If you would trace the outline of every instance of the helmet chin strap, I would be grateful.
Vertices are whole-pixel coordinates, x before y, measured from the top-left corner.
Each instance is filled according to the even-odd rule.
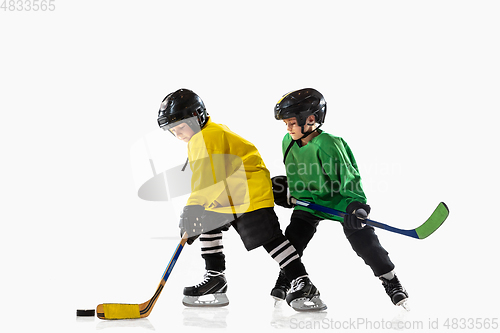
[[[305,132],[304,131],[304,126],[306,125],[301,126],[301,130],[303,134],[304,133],[302,137],[299,139],[293,141],[298,141],[303,139],[310,135],[319,129],[322,125],[321,123],[320,125],[311,131]],[[313,123],[311,124],[307,124],[308,126],[312,126],[315,124]]]
[[[287,156],[294,143],[297,143],[300,147],[299,141],[300,141],[313,133],[319,130],[322,125],[321,123],[320,125],[313,130],[308,132],[304,133],[304,125],[301,126],[301,130],[303,134],[304,135],[300,138],[296,140],[292,140],[286,150],[284,155],[283,162],[284,164]],[[315,125],[313,124],[306,124],[310,126]]]

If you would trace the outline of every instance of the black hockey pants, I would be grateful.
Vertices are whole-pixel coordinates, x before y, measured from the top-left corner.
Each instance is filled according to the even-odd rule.
[[[350,229],[344,228],[344,232],[353,249],[364,261],[372,270],[375,276],[380,276],[393,270],[394,266],[389,257],[387,252],[381,245],[373,227],[367,226],[362,229]],[[301,257],[303,252],[312,238],[321,219],[308,212],[300,210],[294,210],[289,226],[285,229],[285,235],[293,245]]]

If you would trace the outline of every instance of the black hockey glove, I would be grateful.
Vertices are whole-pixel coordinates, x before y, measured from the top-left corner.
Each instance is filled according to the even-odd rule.
[[[346,210],[346,214],[344,217],[344,224],[345,228],[352,229],[362,229],[365,225],[362,221],[366,220],[371,209],[369,205],[356,201],[349,204]]]
[[[200,205],[188,205],[184,207],[184,208],[182,213],[180,217],[180,225],[179,223],[181,238],[185,231],[187,232],[189,239],[188,237],[187,243],[190,245],[196,240],[203,231],[203,225],[202,220],[206,215],[205,208]]]
[[[290,195],[288,190],[287,177],[285,176],[278,176],[271,178],[272,183],[272,187],[274,198],[275,204],[286,208],[293,208],[294,206],[290,201]]]

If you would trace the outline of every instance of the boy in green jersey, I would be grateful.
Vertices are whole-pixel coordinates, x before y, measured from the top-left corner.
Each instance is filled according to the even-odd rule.
[[[288,93],[279,100],[274,110],[275,118],[285,122],[288,132],[283,139],[282,146],[287,176],[272,177],[275,204],[288,208],[294,208],[289,226],[286,228],[285,235],[295,247],[300,256],[313,236],[320,221],[326,219],[342,221],[344,232],[353,249],[373,271],[374,275],[380,279],[393,303],[402,306],[409,296],[394,273],[394,265],[389,258],[388,253],[381,245],[372,227],[362,223],[371,211],[363,190],[357,163],[349,146],[342,138],[333,136],[319,129],[325,120],[326,112],[326,103],[322,94],[315,89],[307,88]],[[290,197],[315,203],[338,210],[344,211],[348,214],[342,219],[331,215],[300,206],[293,206],[290,202]],[[284,299],[290,288],[290,284],[281,272],[271,295],[278,299]]]

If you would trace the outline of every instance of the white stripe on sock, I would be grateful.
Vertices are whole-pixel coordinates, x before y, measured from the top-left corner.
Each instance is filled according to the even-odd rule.
[[[223,249],[216,249],[214,250],[202,251],[203,256],[205,254],[221,253],[223,252]]]
[[[295,253],[296,253],[295,248],[292,246],[290,246],[290,247],[284,250],[284,251],[274,258],[278,263],[280,263],[284,260],[289,256]]]
[[[209,248],[219,246],[223,245],[222,244],[222,240],[215,240],[213,241],[201,241],[201,247],[204,248]]]
[[[291,262],[297,259],[299,259],[299,255],[298,254],[294,256],[281,265],[280,266],[281,270],[282,269],[286,266]]]
[[[281,244],[270,252],[269,254],[273,257],[275,253],[288,244],[289,244],[289,241],[287,240]]]

